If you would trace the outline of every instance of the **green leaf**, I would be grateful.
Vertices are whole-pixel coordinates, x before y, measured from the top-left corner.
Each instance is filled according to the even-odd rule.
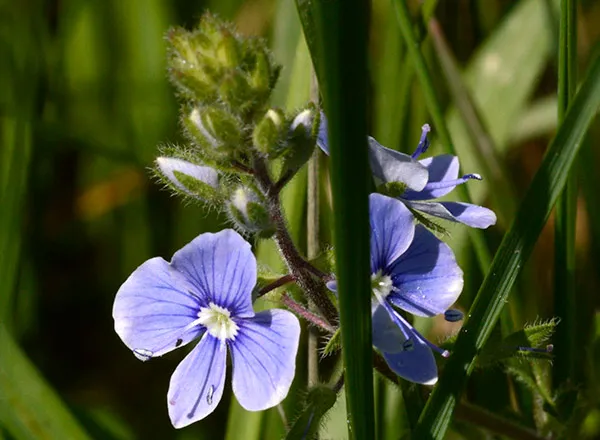
[[[323,417],[332,407],[336,401],[336,392],[328,386],[321,385],[313,387],[309,390],[306,400],[305,407],[292,425],[285,438],[287,440],[299,440],[312,439],[316,433],[317,433]]]
[[[0,424],[6,428],[12,437],[19,440],[89,439],[89,438],[54,391],[47,383],[36,368],[20,349],[2,325],[0,326]]]
[[[528,257],[556,201],[566,182],[568,174],[587,130],[600,105],[600,57],[594,60],[555,138],[549,147],[544,159],[529,188],[518,211],[516,218],[501,244],[488,273],[468,314],[469,318],[456,342],[455,349],[438,384],[430,398],[420,418],[415,434],[417,438],[443,439],[458,399],[475,364],[477,353],[485,344],[497,322],[510,290]]]

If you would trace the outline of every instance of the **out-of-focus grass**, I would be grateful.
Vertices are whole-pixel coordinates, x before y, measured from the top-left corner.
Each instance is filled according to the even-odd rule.
[[[239,438],[254,431],[254,438],[280,438],[284,429],[276,409],[257,415],[235,409],[227,392],[217,411],[207,419],[179,432],[169,425],[165,402],[169,376],[182,357],[178,352],[142,365],[114,335],[111,311],[113,296],[126,276],[145,259],[158,254],[168,259],[176,249],[203,231],[221,229],[223,218],[198,206],[184,206],[149,180],[147,171],[160,143],[182,142],[177,129],[178,104],[166,79],[163,34],[170,25],[193,25],[206,7],[236,22],[242,31],[265,35],[285,69],[272,103],[289,110],[300,107],[308,98],[310,65],[293,0],[129,1],[92,2],[76,0],[0,2],[0,321],[5,337],[21,346],[13,351],[27,368],[0,371],[7,384],[18,380],[46,391],[35,396],[16,392],[39,422],[54,417],[46,427],[48,433],[87,432],[90,437],[103,439],[150,438]],[[556,127],[556,54],[558,21],[545,0],[476,0],[469,2],[438,2],[435,14],[462,69],[463,80],[504,165],[507,179],[523,194]],[[370,20],[370,131],[385,145],[407,151],[414,149],[422,123],[430,121],[419,84],[414,79],[389,0],[374,0]],[[582,423],[582,430],[570,432],[572,438],[599,436],[598,326],[591,326],[598,309],[600,222],[597,183],[599,129],[595,123],[582,150],[576,248],[577,264],[577,335],[586,351],[579,373],[583,379],[579,403],[585,414],[576,413],[574,420]],[[498,370],[475,372],[465,394],[469,401],[533,427],[534,404],[528,391]],[[508,306],[518,307],[515,325],[551,316],[552,236],[544,231],[518,285],[519,302],[510,300]],[[449,95],[441,73],[433,77],[464,172],[482,172],[475,148]],[[398,438],[406,427],[403,400],[398,388],[377,384],[378,430],[384,438]],[[580,72],[598,50],[600,10],[596,2],[580,1],[578,49]],[[466,285],[460,306],[467,308],[482,279],[463,227],[450,226],[450,242],[464,270]],[[297,243],[304,245],[305,182],[302,173],[284,196],[285,209]],[[0,404],[0,438],[45,438],[15,427],[18,406]],[[321,436],[340,438],[346,432],[344,403],[339,401]],[[302,372],[284,405],[288,418],[294,419],[306,379]],[[467,189],[477,202],[486,203],[494,189],[485,182],[470,182]],[[447,323],[435,320],[420,328],[434,339],[447,335]],[[480,438],[482,428],[461,422],[450,427],[465,438]],[[281,268],[273,248],[259,244],[260,262]],[[493,252],[507,225],[502,223],[484,234]],[[434,74],[439,67],[431,55],[431,43],[427,37],[420,45]],[[20,365],[0,350],[0,364]],[[329,209],[326,190],[321,212],[323,226]],[[419,2],[407,1],[417,23]],[[305,370],[302,356],[297,371]],[[0,401],[9,388],[0,389]]]

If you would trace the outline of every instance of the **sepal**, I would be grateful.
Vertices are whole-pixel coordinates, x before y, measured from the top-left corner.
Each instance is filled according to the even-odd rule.
[[[336,401],[337,393],[330,387],[323,385],[318,385],[308,390],[304,408],[296,420],[295,420],[285,438],[287,440],[296,440],[311,439],[317,434],[323,418],[328,411],[332,408]]]
[[[287,125],[284,113],[278,109],[269,109],[261,120],[256,125],[252,135],[253,144],[256,149],[270,159],[274,159],[283,152],[284,140],[287,130]]]
[[[309,159],[314,151],[319,123],[319,113],[312,108],[308,108],[301,111],[293,118],[289,128],[284,160],[280,179],[289,180]]]

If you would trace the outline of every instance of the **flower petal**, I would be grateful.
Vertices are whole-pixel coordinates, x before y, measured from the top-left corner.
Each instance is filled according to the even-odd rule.
[[[214,411],[223,394],[226,371],[226,362],[227,346],[216,338],[207,333],[198,344],[184,359],[177,367],[171,378],[167,397],[169,414],[172,423],[175,428],[181,428],[202,419]]]
[[[485,229],[495,224],[497,220],[495,213],[490,209],[476,205],[459,202],[440,202],[440,204],[450,212],[457,221],[472,227]]]
[[[450,181],[458,179],[459,165],[459,161],[457,157],[452,155],[438,155],[418,161],[427,168],[429,174],[428,183],[440,182],[450,180]],[[410,200],[427,200],[441,197],[451,192],[455,186],[449,187],[418,191],[407,190],[402,196],[403,199]]]
[[[434,385],[438,378],[437,367],[434,356],[432,351],[424,342],[415,337],[411,351],[406,350],[393,353],[386,352],[382,352],[384,358],[390,368],[399,376],[412,382],[427,385]]]
[[[374,300],[372,308],[372,345],[383,352],[395,353],[403,350],[403,344],[406,340],[406,338],[397,324],[393,322],[389,315],[387,308]]]
[[[384,270],[408,248],[413,238],[415,225],[413,216],[403,203],[395,199],[378,194],[369,195],[370,211],[371,239],[370,250],[371,248],[371,267],[372,273],[376,273],[381,270]]]
[[[459,202],[434,202],[404,201],[409,207],[418,211],[449,221],[462,223],[468,226],[484,229],[496,223],[496,215],[490,209],[475,205]]]
[[[373,319],[373,345],[382,352],[384,358],[390,367],[396,374],[405,379],[416,383],[432,385],[437,381],[437,367],[433,353],[430,347],[417,336],[415,330],[403,319],[392,320],[390,313],[397,313],[388,305],[378,305],[374,308]],[[407,339],[407,334],[412,342],[409,350],[405,346]]]
[[[369,158],[372,171],[375,176],[386,183],[391,182],[400,182],[406,185],[410,189],[416,191],[421,191],[427,183],[429,177],[427,168],[414,159],[409,155],[387,148],[378,143],[374,138],[369,137]]]
[[[200,235],[173,255],[171,264],[193,282],[197,289],[206,297],[206,301],[214,303],[229,310],[233,316],[242,317],[250,317],[254,315],[252,304],[252,292],[257,280],[255,258],[251,251],[251,246],[235,230],[227,229],[214,234],[206,233]]]
[[[327,119],[324,112],[321,109],[320,114],[320,123],[317,138],[317,145],[325,154],[329,155],[328,136],[328,124]]]
[[[272,309],[258,313],[252,318],[239,322],[239,332],[236,338],[230,344],[233,367],[233,391],[242,407],[250,411],[257,411],[266,409],[278,404],[286,397],[295,374],[295,360],[299,342],[300,328],[298,320],[293,314],[284,310]]]
[[[420,316],[433,316],[444,312],[456,301],[463,288],[463,273],[456,261],[453,253],[449,246],[442,242],[422,225],[417,225],[412,243],[408,250],[397,259],[390,268],[394,289],[388,297],[389,301],[396,306],[410,313]]]
[[[197,327],[186,330],[186,327],[196,319],[198,310],[205,304],[202,299],[193,293],[194,288],[181,273],[160,257],[156,257],[147,261],[137,268],[122,285],[117,293],[113,307],[113,316],[115,323],[115,330],[126,345],[142,360],[161,355],[188,343],[200,334],[201,329]]]

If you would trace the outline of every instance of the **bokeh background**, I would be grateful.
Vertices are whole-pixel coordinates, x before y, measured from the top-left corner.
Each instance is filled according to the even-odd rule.
[[[171,427],[165,406],[169,376],[183,355],[179,352],[142,364],[125,347],[114,332],[111,310],[115,293],[131,271],[148,258],[159,255],[169,260],[172,253],[201,232],[222,229],[224,218],[199,206],[185,205],[151,180],[148,170],[161,144],[184,142],[178,130],[178,102],[166,77],[164,34],[170,26],[192,27],[206,9],[234,22],[242,34],[264,36],[284,70],[271,102],[288,110],[298,109],[309,99],[311,66],[293,0],[20,0],[0,3],[0,439],[61,439],[78,438],[117,439],[155,438],[174,439],[276,439],[285,434],[278,410],[246,414],[227,393],[213,416],[179,432]],[[447,106],[447,119],[465,172],[486,172],[491,163],[501,168],[501,181],[510,184],[508,190],[483,182],[468,185],[474,199],[499,211],[499,224],[484,235],[493,253],[557,126],[556,74],[558,27],[556,0],[441,0],[434,14],[490,138],[492,150],[483,152],[466,131],[431,38],[424,39],[422,47],[436,75],[437,91]],[[578,394],[575,417],[580,438],[600,437],[600,305],[599,286],[600,236],[599,161],[600,127],[594,122],[577,163],[580,189],[577,229],[577,374],[572,383]],[[370,51],[370,96],[371,132],[383,145],[412,152],[428,114],[389,1],[373,0]],[[503,321],[515,327],[554,316],[552,296],[553,232],[551,219],[509,302]],[[468,401],[532,427],[536,425],[535,401],[499,368],[476,373],[467,392]],[[579,6],[579,68],[582,73],[600,46],[600,1],[582,0]],[[398,439],[403,433],[400,392],[376,379],[380,438]],[[466,285],[460,306],[467,309],[483,277],[463,229],[450,226],[450,241],[465,272]],[[306,176],[302,172],[286,190],[284,201],[294,238],[303,249]],[[497,438],[465,416],[454,424],[450,438]],[[347,435],[342,404],[328,419],[322,438],[343,438]],[[285,406],[292,417],[303,394],[306,379],[300,355],[297,382]],[[329,243],[327,175],[323,172],[321,239]],[[456,329],[436,320],[423,324],[434,341]],[[261,242],[258,252],[263,265],[280,267],[273,247]]]

